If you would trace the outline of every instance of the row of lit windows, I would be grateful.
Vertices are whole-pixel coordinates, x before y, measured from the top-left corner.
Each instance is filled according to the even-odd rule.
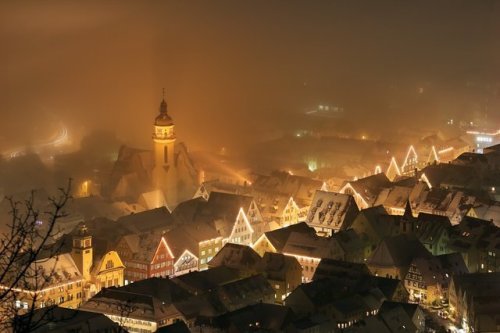
[[[406,283],[408,286],[412,286],[416,288],[423,289],[427,289],[427,287],[424,283],[420,283],[416,281],[408,281],[407,279]]]
[[[237,228],[235,229],[235,233],[238,233],[247,232],[247,228],[243,226],[244,227]]]
[[[104,280],[100,281],[101,288],[102,287],[108,287],[117,286],[119,285],[119,281],[116,277],[114,280],[114,281],[110,279],[106,281],[107,280]]]
[[[204,264],[210,262],[210,260],[214,257],[210,256],[209,257],[205,259],[206,258],[202,258],[200,261],[200,264]]]
[[[68,294],[67,297],[63,296],[58,297],[57,302],[57,304],[63,304],[61,303],[72,301],[75,297],[75,295],[71,294]],[[29,306],[28,302],[23,301],[19,300],[16,300],[14,304],[17,309],[25,309],[25,310],[29,308]],[[56,302],[52,300],[49,297],[49,299],[42,301],[41,301],[39,306],[40,308],[44,308],[46,306],[56,304]],[[82,296],[82,292],[78,292],[77,294],[76,292],[76,298],[81,300]]]
[[[126,262],[125,264],[127,268],[134,268],[146,270],[147,269],[147,265],[145,264],[134,262]]]
[[[249,240],[251,236],[247,234],[248,235],[243,235],[239,237],[234,237],[229,241],[232,243],[240,244],[241,243],[245,241],[245,240]]]
[[[422,279],[421,275],[416,274],[412,273],[408,273],[407,275],[407,279],[418,280],[416,281],[421,281]]]
[[[64,292],[66,288],[66,290],[72,290],[75,283],[69,283],[69,284],[61,286],[60,286],[57,288],[52,288],[48,290],[50,291],[41,291],[39,294],[42,296],[47,295],[45,294],[53,295],[57,293],[58,292]],[[82,283],[79,281],[80,282],[76,282],[76,287],[81,287]]]
[[[153,265],[152,269],[159,269],[164,267],[168,265],[169,266],[173,265],[172,264],[172,261],[168,261],[168,262],[163,261],[163,262]]]
[[[207,251],[203,250],[202,252],[201,250],[201,255],[204,256],[205,256],[208,251],[208,254],[212,254],[212,248],[209,248]],[[214,252],[215,255],[219,250],[219,247],[216,247],[213,252]]]

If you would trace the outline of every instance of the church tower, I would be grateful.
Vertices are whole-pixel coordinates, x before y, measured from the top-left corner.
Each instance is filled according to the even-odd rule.
[[[85,225],[79,227],[76,235],[73,236],[73,241],[71,255],[81,273],[83,278],[87,281],[91,280],[90,279],[90,273],[93,262],[93,257],[92,238],[87,229]]]
[[[159,115],[155,118],[153,138],[154,146],[154,159],[155,165],[152,176],[153,182],[153,186],[157,189],[162,190],[166,201],[170,208],[171,207],[177,204],[177,176],[175,158],[175,143],[176,139],[173,120],[167,113],[167,104],[164,97],[160,105]]]

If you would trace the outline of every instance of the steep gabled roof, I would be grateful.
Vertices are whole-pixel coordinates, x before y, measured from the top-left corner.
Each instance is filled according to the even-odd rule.
[[[181,205],[176,209],[174,214],[179,221],[186,223],[195,223],[199,225],[203,223],[208,224],[215,229],[222,237],[228,237],[232,230],[232,228],[240,211],[247,212],[253,199],[249,196],[217,192],[212,192],[208,201],[206,202],[201,198],[192,199]]]
[[[296,269],[301,270],[301,265],[295,257],[287,256],[281,253],[265,252],[265,253],[258,267],[258,271],[262,272],[270,279],[285,279],[288,271],[293,267],[298,268]]]
[[[55,333],[62,333],[74,331],[83,333],[102,332],[119,332],[122,328],[116,323],[103,314],[87,311],[71,309],[55,306],[43,308],[37,309],[31,314],[29,314],[24,317],[27,321],[27,325],[33,325],[29,332],[36,333],[46,332],[50,326],[50,332]],[[23,323],[23,317],[21,317],[19,322]]]
[[[141,295],[150,295],[159,299],[162,303],[168,304],[185,299],[191,295],[185,290],[181,288],[171,280],[168,278],[162,278],[154,277],[135,282],[118,288],[113,287],[107,289],[114,289],[120,292],[126,292]]]
[[[335,277],[349,276],[358,277],[364,275],[370,275],[370,271],[366,265],[362,263],[354,263],[345,261],[323,258],[320,262],[315,271],[314,275],[313,280],[317,280],[322,278]]]
[[[167,232],[163,236],[166,240],[169,247],[176,259],[180,257],[184,252],[186,250],[190,251],[194,256],[199,256],[199,246],[198,242],[189,235],[186,230],[183,226],[179,226],[172,229]]]
[[[116,315],[139,320],[158,321],[166,319],[168,316],[167,311],[172,302],[163,302],[159,299],[155,297],[156,293],[135,293],[125,289],[113,288],[104,288],[97,294],[81,306],[81,309],[94,312],[99,312],[108,315]]]
[[[117,221],[116,228],[124,228],[128,230],[132,233],[137,233],[154,230],[155,229],[163,230],[165,231],[172,228],[174,221],[170,212],[166,207],[162,207],[154,209],[121,217]]]
[[[362,238],[358,235],[354,229],[348,229],[346,230],[342,230],[333,234],[332,237],[336,240],[339,245],[344,251],[346,253],[352,253],[356,251],[364,249],[366,245]]]
[[[246,212],[248,210],[253,199],[251,196],[235,194],[219,192],[212,192],[208,200],[207,210],[208,208],[214,217],[228,217],[234,221],[240,209],[242,209]]]
[[[419,213],[419,214],[415,223],[414,233],[421,242],[426,243],[437,241],[444,233],[451,231],[451,223],[447,216],[442,216],[438,215],[423,213]]]
[[[240,278],[237,270],[224,266],[218,266],[220,267],[215,267],[202,271],[195,271],[175,277],[170,280],[182,288],[189,291],[194,294],[200,294],[216,288],[221,285],[237,280]]]
[[[262,274],[258,274],[249,277],[224,284],[218,287],[213,293],[224,305],[227,309],[237,309],[252,304],[256,303],[272,296],[274,299],[275,292],[271,285]]]
[[[359,210],[354,199],[351,195],[332,192],[321,191],[316,191],[310,207],[306,222],[310,225],[337,228],[345,227],[349,226]]]
[[[227,243],[214,257],[209,263],[209,266],[212,267],[224,266],[237,269],[247,269],[256,270],[262,258],[250,247],[248,246],[230,243]]]
[[[311,201],[315,191],[320,189],[323,185],[322,181],[301,176],[293,175],[287,172],[279,171],[275,171],[268,175],[258,175],[252,184],[252,189],[263,192],[270,192],[287,196],[288,197],[292,197],[296,200],[300,200]]]
[[[207,205],[207,201],[202,197],[198,197],[188,200],[184,201],[178,204],[172,213],[173,218],[177,221],[181,223],[189,223],[194,222],[204,209]]]
[[[384,207],[399,208],[404,208],[409,199],[412,188],[400,186],[393,186],[393,187],[382,190],[377,197],[376,201],[374,202],[374,206],[379,205],[383,205]]]
[[[359,233],[363,232],[367,230],[360,225],[363,221],[367,221],[369,226],[379,239],[395,234],[395,230],[399,228],[399,223],[402,217],[395,215],[389,215],[383,206],[375,206],[360,211],[358,215],[353,222],[352,227],[354,229]]]
[[[432,187],[449,186],[470,189],[477,189],[480,184],[479,176],[476,170],[469,166],[455,164],[442,163],[434,165],[430,165],[421,170],[419,174],[424,174]]]
[[[384,188],[388,188],[392,186],[391,182],[384,173],[380,173],[359,179],[355,181],[349,182],[355,191],[369,204],[373,204],[375,201],[378,195]]]
[[[304,222],[300,222],[302,223],[294,224],[289,226],[271,231],[265,233],[265,236],[268,240],[278,252],[282,251],[288,239],[292,233],[298,233],[315,234],[315,229],[310,227]]]
[[[341,254],[335,252],[334,241],[329,238],[320,237],[312,233],[304,233],[292,232],[289,236],[282,250],[282,252],[286,254],[303,256],[317,258],[337,258],[341,256]]]
[[[431,255],[416,237],[405,234],[401,234],[396,236],[385,238],[377,247],[368,261],[369,266],[386,267],[409,267],[414,258],[420,257],[429,258]]]
[[[286,327],[295,317],[290,308],[275,304],[257,303],[235,311],[229,312],[215,319],[214,321],[217,327],[224,331],[231,331],[244,332],[248,331],[248,328],[258,324],[258,329],[262,331],[277,332],[283,331]]]

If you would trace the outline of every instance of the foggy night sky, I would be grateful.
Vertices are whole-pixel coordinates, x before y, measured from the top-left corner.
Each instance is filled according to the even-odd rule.
[[[410,118],[422,122],[431,115],[446,116],[467,112],[470,101],[457,99],[466,80],[498,87],[500,58],[500,1],[307,1],[292,1],[2,1],[0,8],[0,102],[2,141],[20,140],[18,132],[28,130],[35,138],[40,125],[50,117],[63,121],[75,129],[109,128],[126,141],[146,146],[149,142],[152,121],[160,103],[162,86],[166,88],[169,111],[174,119],[181,139],[196,147],[206,144],[217,146],[227,141],[252,142],[261,130],[287,125],[287,116],[319,103],[335,103],[344,106],[350,117],[363,124],[380,125],[383,118],[391,118],[394,124],[403,124]],[[415,90],[424,85],[430,92],[417,115],[414,108]]]

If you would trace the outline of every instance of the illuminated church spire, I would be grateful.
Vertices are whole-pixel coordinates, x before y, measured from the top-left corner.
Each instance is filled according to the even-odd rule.
[[[159,115],[155,118],[154,125],[153,141],[154,145],[155,167],[153,171],[153,186],[157,189],[162,190],[167,203],[171,207],[176,204],[177,196],[177,175],[175,159],[175,144],[176,138],[173,119],[168,115],[167,103],[165,99],[165,89],[162,90],[162,99],[159,110]]]

